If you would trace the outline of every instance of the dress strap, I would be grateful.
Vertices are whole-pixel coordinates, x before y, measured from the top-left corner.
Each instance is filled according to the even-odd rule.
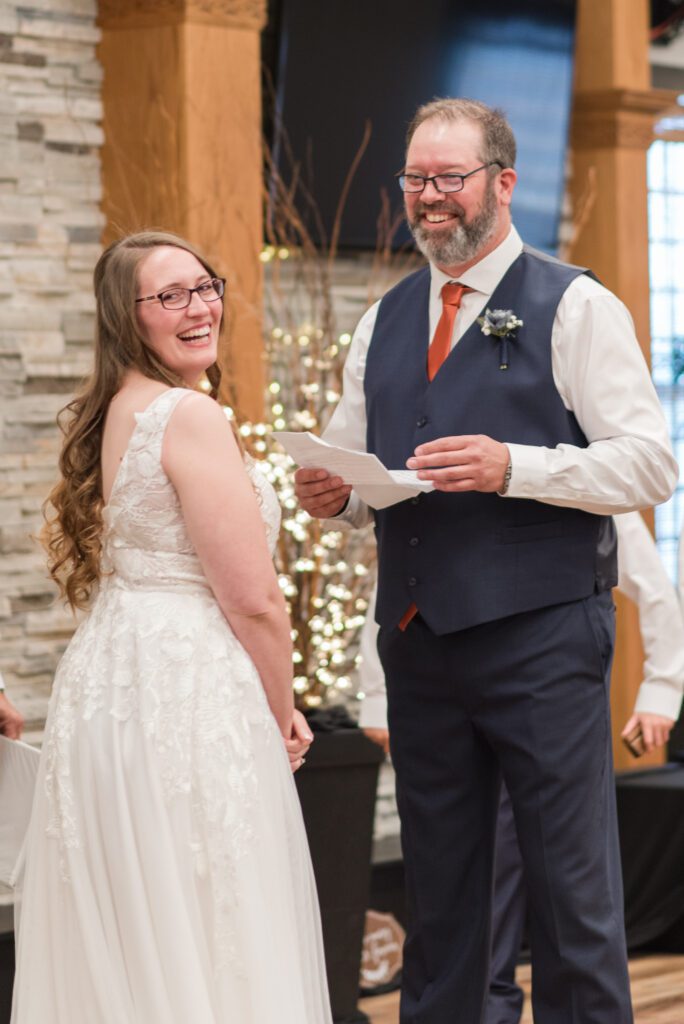
[[[151,401],[144,410],[135,414],[135,418],[138,423],[150,416],[156,426],[165,425],[179,402],[183,398],[195,392],[190,388],[174,387],[163,392]]]
[[[190,388],[176,387],[163,392],[150,402],[143,411],[135,413],[136,427],[136,432],[144,436],[149,440],[153,437],[161,438],[164,433],[173,412],[181,400],[191,394],[196,393]]]
[[[163,392],[150,402],[142,412],[135,413],[136,426],[131,441],[130,447],[133,453],[142,449],[146,450],[149,456],[153,451],[161,458],[161,449],[165,432],[171,416],[178,404],[187,396],[195,393],[192,389],[177,387]]]

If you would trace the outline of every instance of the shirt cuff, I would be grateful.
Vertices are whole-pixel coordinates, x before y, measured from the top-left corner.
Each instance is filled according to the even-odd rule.
[[[360,703],[360,707],[359,726],[362,728],[377,729],[387,729],[387,700],[385,694],[366,696]]]
[[[358,528],[366,526],[372,520],[372,514],[369,508],[359,497],[354,491],[352,491],[345,507],[342,511],[335,516],[331,517],[324,521],[330,524],[331,529],[339,528],[340,524],[345,524],[351,527]]]
[[[501,497],[534,498],[539,494],[546,492],[548,484],[548,472],[546,462],[546,449],[542,447],[517,444],[505,443],[509,451],[511,471],[510,480],[506,491]]]
[[[665,682],[650,681],[642,683],[639,689],[635,706],[635,713],[648,713],[662,715],[676,721],[679,717],[682,701],[682,689],[673,683]]]

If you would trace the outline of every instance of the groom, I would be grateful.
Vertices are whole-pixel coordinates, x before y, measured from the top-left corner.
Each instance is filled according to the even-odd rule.
[[[391,469],[407,465],[435,483],[436,490],[375,513],[379,553],[378,646],[387,682],[389,720],[411,920],[405,948],[401,1024],[481,1024],[487,984],[494,835],[501,778],[510,792],[529,890],[536,1024],[629,1024],[632,1020],[626,959],[611,757],[607,683],[613,647],[612,587],[616,581],[615,536],[610,514],[661,502],[669,496],[678,477],[666,427],[627,311],[586,272],[525,248],[511,223],[510,205],[516,180],[514,136],[503,115],[475,101],[437,100],[418,110],[409,129],[405,169],[400,177],[408,223],[430,265],[405,279],[364,315],[356,331],[346,365],[343,396],[326,435],[327,441],[374,452]],[[343,481],[320,470],[298,470],[296,491],[310,514],[364,524],[369,512]],[[523,324],[488,335],[479,319],[489,307]]]

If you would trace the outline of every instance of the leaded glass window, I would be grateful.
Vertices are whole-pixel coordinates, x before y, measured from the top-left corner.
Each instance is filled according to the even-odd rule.
[[[650,146],[648,158],[649,220],[649,250],[651,305],[651,336],[652,374],[668,423],[676,457],[680,465],[684,465],[684,141],[657,140]],[[677,581],[677,553],[680,529],[684,520],[684,486],[680,483],[671,499],[656,509],[656,537],[660,553],[673,581]]]

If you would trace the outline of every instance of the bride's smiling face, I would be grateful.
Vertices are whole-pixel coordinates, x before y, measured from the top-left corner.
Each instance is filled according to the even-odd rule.
[[[158,298],[136,302],[138,321],[148,345],[168,369],[183,379],[186,384],[193,386],[209,366],[217,360],[218,339],[223,309],[222,299],[207,300],[194,291],[187,307],[179,309],[166,309]],[[173,292],[180,288],[193,289],[212,280],[211,276],[195,256],[185,250],[172,246],[157,246],[141,261],[138,271],[138,299]]]

